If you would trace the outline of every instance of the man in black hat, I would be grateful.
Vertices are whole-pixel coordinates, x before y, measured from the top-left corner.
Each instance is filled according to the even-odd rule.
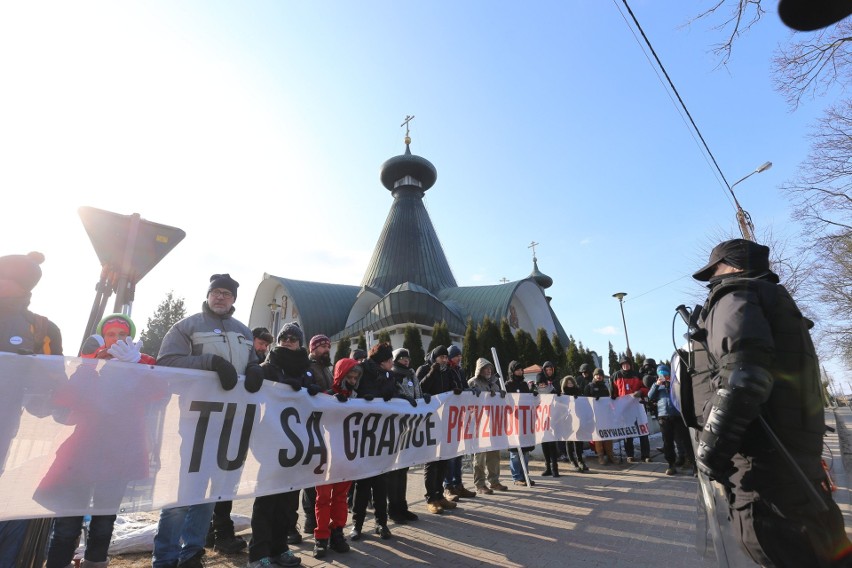
[[[819,367],[809,330],[814,324],[804,317],[769,265],[769,248],[741,238],[721,243],[712,250],[709,263],[692,276],[697,280],[707,282],[710,292],[697,324],[706,331],[707,345],[713,361],[715,393],[706,407],[696,460],[701,473],[725,485],[734,533],[753,560],[763,566],[846,566],[851,544],[845,534],[843,519],[832,497],[821,461],[825,425]],[[825,510],[817,510],[794,471],[768,437],[760,419],[764,418],[817,492]]]

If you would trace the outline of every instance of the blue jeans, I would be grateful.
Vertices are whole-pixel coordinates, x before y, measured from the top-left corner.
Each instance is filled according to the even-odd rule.
[[[84,520],[82,516],[55,518],[49,544],[46,568],[64,568],[72,562],[77,545],[77,541],[80,536]],[[91,518],[86,542],[85,559],[94,562],[102,562],[107,560],[107,554],[113,530],[115,515],[106,516],[96,515]]]
[[[28,525],[29,520],[12,520],[0,522],[0,568],[15,568],[17,564],[16,560],[23,542]]]
[[[188,560],[203,550],[215,503],[202,504],[161,510],[158,527],[154,540],[154,549],[152,561],[152,568],[163,568],[170,567]]]
[[[462,456],[457,457],[446,460],[444,483],[444,486],[448,488],[462,485]]]
[[[510,450],[509,453],[510,461],[509,465],[511,474],[514,481],[525,481],[523,468],[520,461],[519,453],[514,450]],[[528,467],[529,457],[528,453],[524,452],[524,459]]]

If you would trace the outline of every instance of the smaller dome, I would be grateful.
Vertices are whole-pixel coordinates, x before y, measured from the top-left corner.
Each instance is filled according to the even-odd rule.
[[[552,286],[553,282],[553,279],[540,271],[537,265],[537,259],[534,258],[534,266],[533,270],[529,276],[529,278],[533,279],[541,288],[546,289]]]
[[[434,165],[428,160],[422,157],[411,154],[410,148],[407,143],[405,154],[390,158],[381,165],[380,182],[390,191],[395,191],[395,182],[409,176],[420,182],[420,189],[424,192],[433,186],[437,178],[437,171]]]

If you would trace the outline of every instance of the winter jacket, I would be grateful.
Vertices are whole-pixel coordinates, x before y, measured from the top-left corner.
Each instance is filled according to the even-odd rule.
[[[514,375],[514,371],[522,367],[521,363],[517,361],[511,361],[508,368],[509,372],[509,378],[506,382],[506,391],[509,393],[530,393],[532,392],[528,385],[524,376],[517,377]]]
[[[392,377],[390,372],[383,370],[374,360],[367,358],[361,365],[363,369],[363,374],[360,381],[358,393],[361,398],[369,397],[382,398],[388,400],[398,396],[398,391],[395,379]]]
[[[493,371],[494,367],[486,358],[478,358],[476,365],[475,376],[469,379],[467,383],[470,388],[480,392],[489,393],[493,392],[497,393],[501,391],[499,381]],[[492,374],[490,378],[486,379],[481,375],[482,371],[486,367],[492,367]]]
[[[536,376],[536,390],[541,394],[549,394],[561,392],[555,372],[555,366],[551,361],[546,361],[542,366],[541,371]],[[554,368],[554,374],[548,377],[545,370],[548,368]],[[544,386],[545,383],[551,384],[550,388]]]
[[[30,300],[28,295],[24,297],[10,297],[0,298],[0,351],[13,353],[22,352],[51,355],[63,355],[61,335],[58,327],[45,317],[35,314],[27,309]]]
[[[398,391],[404,398],[413,399],[423,398],[423,394],[420,386],[420,382],[416,379],[414,371],[408,367],[395,363],[391,371],[392,376],[396,383]]]
[[[310,364],[310,369],[314,382],[325,392],[331,389],[333,383],[333,379],[331,367],[325,365],[309,356]]]
[[[680,414],[675,407],[670,398],[671,390],[671,381],[665,381],[662,386],[655,382],[651,387],[648,394],[648,400],[656,403],[657,415],[658,418],[667,417],[680,417]]]
[[[332,388],[326,394],[342,394],[350,398],[357,397],[361,378],[363,375],[363,369],[355,359],[347,358],[343,358],[338,361],[334,368]],[[347,374],[356,367],[360,372],[358,379],[353,387],[344,381]]]
[[[157,364],[163,366],[209,370],[213,370],[213,355],[219,355],[229,361],[235,368],[238,374],[245,375],[247,367],[259,365],[253,346],[253,337],[250,329],[232,317],[234,309],[221,317],[210,309],[205,301],[202,305],[202,311],[186,318],[173,325],[166,334],[161,345]]]
[[[623,396],[632,396],[637,392],[641,392],[641,398],[645,398],[648,393],[648,389],[642,380],[636,372],[632,370],[626,371],[620,370],[614,374],[611,381],[612,385],[611,398],[615,398]]]
[[[584,390],[583,395],[589,397],[610,397],[610,392],[604,380],[593,380],[589,382]]]
[[[309,369],[310,365],[306,349],[302,348],[291,350],[281,346],[275,346],[270,351],[266,361],[260,365],[264,372],[264,379],[289,385],[296,390],[315,383]]]
[[[431,395],[435,395],[451,391],[455,389],[462,389],[463,387],[457,372],[448,365],[443,368],[437,363],[433,363],[428,372],[420,382],[422,391]]]

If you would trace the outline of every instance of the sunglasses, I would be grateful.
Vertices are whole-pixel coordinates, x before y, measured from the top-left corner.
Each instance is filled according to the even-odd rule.
[[[288,343],[299,343],[299,338],[295,336],[288,335],[286,336],[282,336],[280,339],[281,342]]]

